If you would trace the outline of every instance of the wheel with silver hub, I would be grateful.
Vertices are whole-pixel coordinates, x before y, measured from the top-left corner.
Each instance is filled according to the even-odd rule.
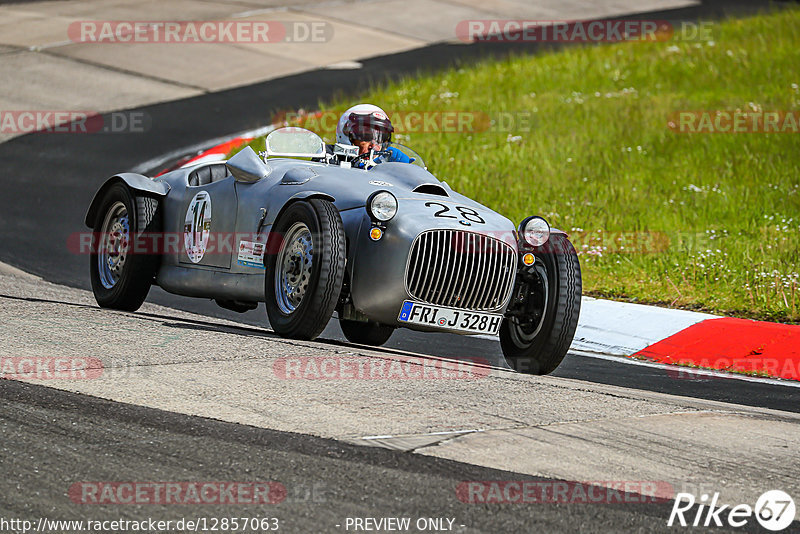
[[[160,256],[140,243],[147,235],[161,231],[161,225],[158,200],[150,197],[135,197],[125,184],[118,182],[109,187],[102,200],[94,224],[93,249],[90,258],[90,270],[92,289],[98,304],[103,307],[132,311],[138,309],[146,298],[158,267]]]
[[[124,270],[130,243],[130,224],[128,210],[122,202],[117,201],[109,209],[104,218],[100,231],[98,253],[98,270],[101,284],[107,289],[111,289],[120,279]]]
[[[313,199],[309,201],[298,201],[288,206],[274,226],[266,257],[265,296],[267,312],[272,328],[281,336],[301,339],[313,339],[321,333],[332,315],[341,291],[345,267],[346,245],[342,219],[336,207],[326,200]]]
[[[279,253],[276,263],[275,290],[277,305],[283,313],[290,314],[295,311],[302,301],[307,291],[311,277],[313,264],[313,242],[310,230],[303,222],[296,222],[287,232],[284,241],[285,245]]]
[[[563,234],[553,234],[545,244],[532,250],[535,260],[533,266],[520,268],[510,303],[499,332],[501,347],[508,364],[518,371],[531,374],[548,374],[555,370],[566,355],[575,333],[580,310],[582,286],[579,261],[574,248]]]

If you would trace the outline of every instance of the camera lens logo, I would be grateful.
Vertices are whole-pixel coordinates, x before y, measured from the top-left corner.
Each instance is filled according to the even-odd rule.
[[[786,493],[780,490],[770,490],[761,495],[757,501],[755,506],[756,518],[762,527],[771,531],[779,531],[785,529],[793,522],[796,512],[796,507],[792,498]]]

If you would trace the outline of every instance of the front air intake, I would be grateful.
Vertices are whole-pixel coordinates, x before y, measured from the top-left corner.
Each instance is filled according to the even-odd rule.
[[[445,188],[437,184],[422,184],[413,189],[413,192],[418,193],[448,197],[449,196]]]
[[[481,234],[456,230],[431,230],[420,234],[413,243],[406,268],[406,289],[413,299],[423,302],[446,307],[474,310],[495,310],[503,306],[509,297],[513,285],[517,258],[515,249],[504,242]]]

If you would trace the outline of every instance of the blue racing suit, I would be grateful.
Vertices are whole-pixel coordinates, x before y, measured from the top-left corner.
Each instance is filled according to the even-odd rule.
[[[404,153],[398,149],[390,146],[386,148],[386,151],[390,152],[391,156],[386,161],[392,162],[411,163],[413,160]],[[383,162],[383,156],[381,156],[375,160],[378,162]]]
[[[388,147],[384,150],[390,153],[390,156],[388,158],[381,155],[374,159],[375,163],[391,162],[412,163],[414,160],[398,149],[393,147]],[[364,168],[364,161],[359,161],[354,164],[354,168]]]

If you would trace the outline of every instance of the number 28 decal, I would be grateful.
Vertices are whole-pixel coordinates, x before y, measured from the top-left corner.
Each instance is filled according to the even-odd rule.
[[[455,210],[466,220],[475,223],[484,224],[485,220],[481,217],[477,211],[472,208],[461,206],[455,206]],[[443,203],[435,202],[426,202],[424,207],[439,207],[440,209],[434,213],[434,217],[454,219],[458,219],[459,217],[447,213],[451,212],[451,208]]]

